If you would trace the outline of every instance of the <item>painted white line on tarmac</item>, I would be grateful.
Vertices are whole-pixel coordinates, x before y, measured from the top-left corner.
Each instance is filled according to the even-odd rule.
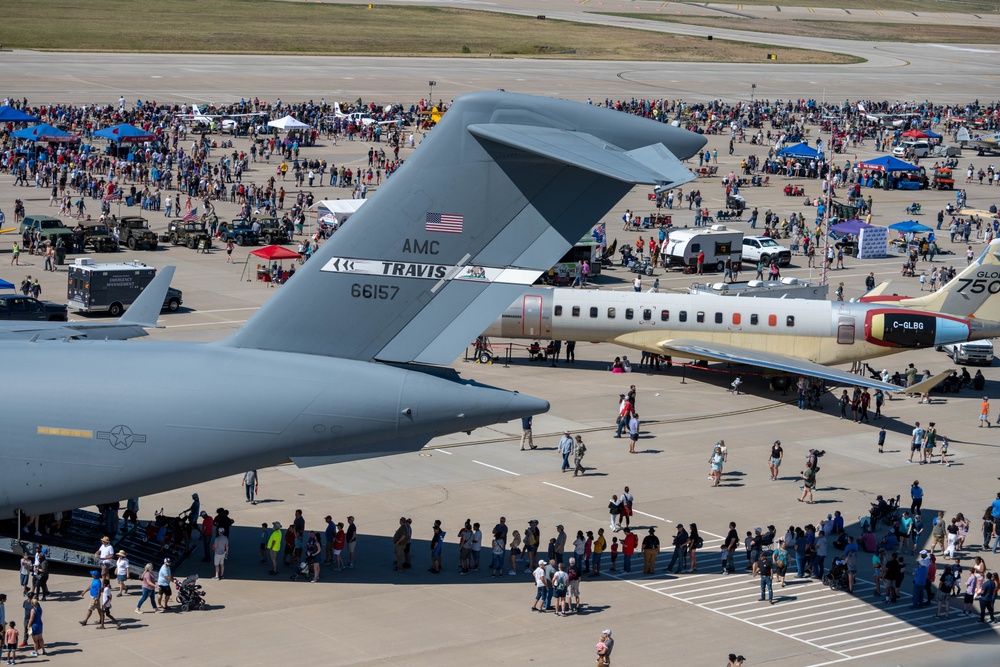
[[[543,484],[562,490],[582,496],[588,498],[592,499],[593,496],[571,489],[554,484],[547,482],[543,482]]]
[[[636,510],[633,510],[633,514],[637,514],[657,520],[661,521],[665,521],[671,523],[675,523],[671,520],[667,519]]]
[[[476,460],[473,460],[474,463],[481,465],[515,476],[520,476],[519,473],[514,472],[495,466]]]
[[[174,325],[167,325],[163,328],[169,329],[174,328],[181,328],[203,326],[208,326],[230,324],[245,324],[248,320],[239,320],[235,321],[226,321],[210,322]]]

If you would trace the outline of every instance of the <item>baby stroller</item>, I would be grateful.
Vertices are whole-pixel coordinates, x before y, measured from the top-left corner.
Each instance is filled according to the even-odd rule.
[[[207,608],[204,598],[204,594],[201,585],[197,584],[199,576],[196,574],[191,574],[183,581],[176,584],[177,591],[177,601],[180,606],[180,611],[199,610]]]
[[[832,590],[847,590],[849,586],[847,567],[843,558],[836,557],[833,562],[833,566],[830,571],[825,574],[822,583],[827,586]]]
[[[310,570],[312,563],[312,559],[306,559],[299,562],[295,569],[290,577],[290,581],[297,581],[301,579],[309,581],[312,577]]]

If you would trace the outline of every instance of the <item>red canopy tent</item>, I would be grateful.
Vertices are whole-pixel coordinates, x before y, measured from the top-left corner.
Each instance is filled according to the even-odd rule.
[[[299,253],[279,245],[270,245],[251,251],[250,254],[267,260],[296,259],[299,257]]]
[[[903,138],[904,137],[916,139],[922,139],[929,138],[929,135],[919,130],[915,129],[911,129],[902,133]]]
[[[299,259],[299,253],[279,245],[270,245],[250,251],[250,255],[259,257],[269,262],[276,260],[293,259]],[[270,268],[263,268],[259,264],[256,273],[257,279],[267,283],[270,287],[272,280]],[[249,264],[249,260],[244,268],[244,275],[246,275],[246,269]]]

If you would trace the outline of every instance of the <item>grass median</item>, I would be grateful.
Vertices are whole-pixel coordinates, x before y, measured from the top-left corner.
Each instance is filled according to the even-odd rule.
[[[777,54],[781,63],[849,63],[861,60],[848,55],[690,37],[621,28],[598,26],[451,8],[351,5],[263,0],[162,0],[153,3],[146,0],[38,0],[7,9],[2,39],[4,48],[77,51],[192,53],[229,53],[467,57],[520,57],[568,59],[715,62],[766,62],[767,54]]]

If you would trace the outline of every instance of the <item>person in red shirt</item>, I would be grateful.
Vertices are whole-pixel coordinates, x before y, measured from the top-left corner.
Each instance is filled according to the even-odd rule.
[[[345,568],[342,559],[342,551],[345,545],[346,536],[343,522],[337,522],[337,531],[334,537],[333,546],[334,555],[336,562],[336,569],[339,571]]]
[[[622,543],[623,567],[624,572],[631,572],[631,559],[638,545],[638,538],[628,527],[624,528],[625,536]]]

